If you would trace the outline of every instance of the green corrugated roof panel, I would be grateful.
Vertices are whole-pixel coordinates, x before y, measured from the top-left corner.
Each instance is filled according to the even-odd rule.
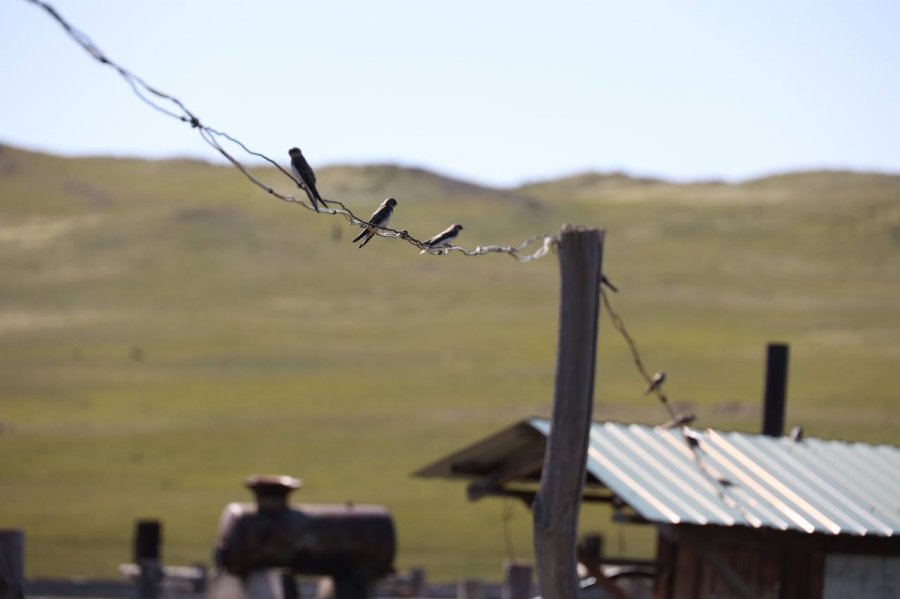
[[[794,440],[735,432],[699,431],[699,449],[692,451],[679,429],[665,430],[657,427],[606,422],[592,424],[586,469],[648,521],[659,523],[732,526],[736,525],[832,535],[900,536],[900,448],[814,439]],[[546,436],[549,430],[549,420],[533,419],[527,422]]]

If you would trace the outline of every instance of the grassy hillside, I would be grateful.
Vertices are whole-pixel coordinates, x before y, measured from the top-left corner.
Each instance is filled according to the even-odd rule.
[[[433,580],[477,575],[498,578],[505,553],[504,520],[508,521],[518,557],[530,554],[530,515],[518,505],[490,499],[469,504],[463,486],[410,478],[411,471],[523,417],[549,413],[555,355],[558,281],[555,257],[520,265],[505,255],[425,257],[400,241],[375,239],[362,251],[349,242],[356,233],[341,218],[317,215],[269,197],[232,169],[195,162],[60,158],[0,148],[0,498],[0,527],[26,528],[28,575],[115,575],[117,564],[128,560],[133,519],[158,516],[166,525],[164,559],[170,563],[208,562],[218,515],[226,502],[249,498],[239,484],[251,472],[287,473],[306,480],[296,500],[373,502],[387,505],[397,518],[401,568],[425,564]],[[702,426],[757,430],[765,344],[775,339],[791,343],[788,425],[802,423],[809,435],[897,443],[900,344],[900,176],[834,172],[786,174],[736,185],[713,183],[685,185],[594,173],[507,190],[486,189],[421,171],[388,166],[320,169],[320,189],[365,217],[389,194],[400,201],[392,225],[424,238],[455,222],[465,224],[461,244],[517,243],[534,234],[556,232],[564,221],[608,229],[604,271],[622,290],[613,298],[652,368],[668,370],[670,396],[698,414]],[[599,418],[656,423],[666,418],[658,406],[639,397],[642,385],[624,345],[605,317],[601,321],[595,414]],[[584,528],[606,530],[610,552],[641,553],[650,547],[647,533],[613,524],[600,507],[584,515]],[[292,188],[272,169],[256,172],[288,193]]]

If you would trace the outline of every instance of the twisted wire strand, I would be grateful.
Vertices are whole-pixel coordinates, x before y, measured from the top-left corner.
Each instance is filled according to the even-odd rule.
[[[135,74],[111,60],[92,40],[89,36],[66,21],[55,8],[43,0],[26,0],[43,9],[95,60],[114,69],[128,84],[141,101],[163,114],[188,124],[197,131],[204,142],[220,154],[252,183],[270,195],[282,201],[292,203],[311,211],[317,212],[313,206],[304,199],[280,192],[255,175],[219,141],[224,140],[238,147],[246,153],[268,162],[298,187],[303,187],[302,182],[298,180],[277,161],[260,152],[251,149],[243,142],[228,133],[205,124],[178,98],[151,86]],[[352,226],[371,228],[378,236],[405,240],[419,250],[432,255],[442,255],[456,252],[468,257],[482,256],[491,253],[505,253],[523,264],[549,255],[559,242],[559,235],[543,234],[532,236],[518,245],[479,245],[470,250],[456,245],[434,249],[405,231],[374,225],[356,215],[341,201],[325,198],[325,213],[342,217]],[[650,376],[643,364],[635,342],[628,332],[623,321],[613,308],[604,288],[602,294],[603,302],[615,326],[626,342],[632,354],[635,364],[646,382]],[[663,393],[657,389],[657,394],[672,414],[675,415]],[[163,106],[156,99],[170,105]]]
[[[642,359],[635,340],[628,331],[624,321],[613,307],[606,289],[601,287],[601,295],[602,301],[613,325],[625,342],[629,348],[635,367],[648,385],[651,380],[651,376]],[[679,416],[669,401],[661,386],[653,390],[654,393],[666,409],[671,419],[676,420]]]
[[[219,137],[241,148],[246,153],[268,162],[300,188],[306,187],[277,162],[264,154],[253,150],[232,135],[204,124],[181,100],[150,85],[137,75],[114,62],[104,54],[89,36],[66,21],[55,8],[43,0],[26,0],[46,11],[93,59],[114,69],[127,83],[134,93],[141,101],[160,113],[188,124],[197,131],[206,144],[218,152],[253,184],[279,200],[299,205],[311,211],[320,212],[303,199],[279,192],[256,176],[219,142]],[[455,252],[471,257],[495,253],[507,254],[523,264],[549,255],[559,242],[559,236],[548,234],[535,235],[518,245],[478,245],[472,250],[454,245],[438,248],[429,246],[406,231],[374,225],[358,217],[341,201],[324,198],[324,213],[343,217],[350,225],[369,228],[382,237],[402,239],[427,254],[443,255]],[[652,377],[644,364],[634,338],[629,333],[623,319],[614,309],[605,288],[601,288],[601,297],[614,327],[626,342],[637,370],[647,383]],[[679,417],[660,387],[653,391],[674,420]],[[709,475],[700,456],[695,451],[695,460],[703,473]],[[727,497],[733,503],[738,503],[719,489],[719,495],[725,501]],[[682,433],[688,430],[686,425],[681,425]],[[528,249],[539,243],[536,248]]]
[[[203,141],[220,154],[254,184],[278,199],[299,205],[311,211],[320,212],[303,199],[278,192],[275,188],[251,173],[249,169],[220,143],[219,137],[239,147],[248,154],[259,158],[271,164],[296,185],[305,189],[304,185],[276,161],[262,153],[251,149],[244,143],[226,132],[206,125],[179,99],[150,85],[137,75],[113,61],[99,49],[89,36],[66,21],[55,8],[43,0],[26,0],[43,9],[95,60],[114,69],[127,83],[137,97],[143,102],[160,113],[188,124],[197,130]],[[538,235],[517,246],[503,245],[493,245],[477,246],[473,251],[455,245],[439,248],[430,247],[404,230],[398,230],[371,224],[366,220],[359,218],[343,203],[337,200],[324,198],[323,202],[327,209],[321,212],[344,217],[351,226],[371,228],[378,236],[405,240],[419,250],[432,255],[444,255],[454,251],[470,257],[494,253],[508,254],[520,262],[529,262],[546,256],[558,241],[558,237],[554,235]],[[542,245],[532,252],[525,250],[538,240],[542,240]]]
[[[694,419],[692,414],[683,415],[678,413],[671,404],[661,387],[657,387],[653,392],[668,412],[670,419],[670,423],[674,423],[680,429],[680,433],[687,444],[693,460],[701,474],[711,485],[720,501],[741,514],[747,521],[752,521],[752,515],[730,491],[731,482],[714,475],[705,461],[702,457],[700,446],[695,447],[689,442],[688,435],[692,432],[688,424]],[[636,342],[627,329],[625,322],[613,307],[607,290],[601,286],[601,299],[614,327],[625,341],[631,354],[635,367],[647,383],[651,381],[651,376],[643,361]],[[668,428],[667,424],[660,428]],[[689,415],[689,419],[684,418]]]
[[[206,125],[179,99],[150,85],[140,77],[111,60],[86,34],[66,21],[55,8],[44,0],[26,0],[47,12],[93,59],[112,68],[125,79],[131,89],[140,100],[160,113],[188,124],[197,131],[205,143],[219,153],[252,183],[277,199],[298,205],[308,210],[318,212],[310,203],[295,196],[282,193],[256,176],[239,160],[220,143],[220,139],[226,140],[248,154],[259,158],[271,164],[298,187],[303,187],[303,182],[299,181],[277,161],[260,152],[251,149],[243,142],[226,132]],[[471,250],[455,245],[439,248],[430,247],[404,230],[398,230],[371,224],[357,216],[341,201],[326,198],[324,202],[326,207],[325,213],[343,217],[352,226],[371,228],[378,236],[405,240],[419,250],[432,255],[444,255],[453,252],[472,257],[495,253],[507,254],[520,262],[528,262],[548,256],[559,241],[559,236],[548,234],[535,235],[517,246],[507,245],[479,245]],[[650,377],[641,359],[635,342],[627,331],[624,322],[612,307],[605,289],[601,295],[615,327],[625,340],[632,354],[635,364],[646,382]],[[657,394],[673,416],[673,411],[662,391],[657,389]]]
[[[700,473],[712,487],[718,498],[723,504],[739,513],[748,522],[752,523],[758,520],[747,507],[745,507],[731,491],[732,482],[715,475],[708,463],[701,457],[700,448],[691,450],[693,456],[693,460],[697,466]]]

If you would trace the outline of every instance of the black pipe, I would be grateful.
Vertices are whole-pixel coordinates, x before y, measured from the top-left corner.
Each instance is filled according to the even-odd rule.
[[[136,524],[134,540],[134,562],[139,564],[144,560],[151,560],[160,561],[161,555],[162,531],[162,525],[160,521],[156,520],[138,520]]]
[[[774,437],[781,437],[784,433],[784,427],[789,358],[789,345],[781,343],[770,343],[767,347],[767,356],[764,401],[762,419],[762,434]]]

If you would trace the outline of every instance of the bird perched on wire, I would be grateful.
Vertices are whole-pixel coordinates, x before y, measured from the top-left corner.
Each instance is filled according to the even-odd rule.
[[[304,157],[300,149],[295,147],[289,150],[289,154],[291,158],[291,169],[298,182],[298,186],[304,188],[311,202],[314,209],[319,212],[318,201],[325,207],[325,202],[321,197],[316,187],[316,177],[314,172]]]
[[[657,390],[662,386],[666,379],[666,373],[663,371],[657,371],[651,378],[643,394],[645,396]]]
[[[382,202],[379,206],[372,214],[368,224],[380,227],[386,227],[392,215],[394,207],[398,204],[395,198],[389,197]],[[367,226],[360,234],[353,239],[354,243],[362,239],[364,239],[359,248],[363,247],[376,235],[374,226]]]
[[[463,230],[463,226],[459,224],[453,224],[445,230],[423,242],[423,244],[428,248],[435,249],[447,247],[455,240],[461,230]],[[422,250],[420,254],[426,253],[426,250]]]

